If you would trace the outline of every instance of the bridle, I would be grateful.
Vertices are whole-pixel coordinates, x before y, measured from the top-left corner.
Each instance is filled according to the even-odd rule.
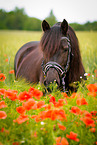
[[[62,37],[61,40],[67,40],[68,44],[68,49],[69,47],[68,52],[67,62],[64,70],[63,67],[59,64],[55,62],[51,61],[50,61],[45,64],[44,63],[44,58],[42,62],[42,63],[41,67],[42,65],[42,71],[43,69],[44,76],[46,76],[48,71],[49,71],[50,67],[51,68],[57,69],[55,70],[57,71],[61,82],[62,82],[63,90],[65,93],[65,80],[66,74],[69,69],[70,61],[71,47],[69,38],[67,37]]]

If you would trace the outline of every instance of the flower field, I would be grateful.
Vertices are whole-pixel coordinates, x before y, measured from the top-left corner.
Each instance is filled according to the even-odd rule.
[[[14,58],[17,51],[23,44],[29,41],[41,40],[42,32],[10,31],[0,31],[0,145],[97,145],[97,32],[76,32],[79,39],[83,63],[85,67],[87,79],[85,82],[79,83],[79,87],[77,92],[69,92],[68,94],[58,91],[56,84],[51,84],[51,88],[53,88],[52,93],[48,93],[44,95],[44,87],[39,84],[30,84],[24,80],[15,80],[14,71]]]

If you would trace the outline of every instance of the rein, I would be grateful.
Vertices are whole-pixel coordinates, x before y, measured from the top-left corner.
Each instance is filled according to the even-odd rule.
[[[42,66],[41,64],[43,72],[46,77],[48,70],[49,72],[50,67],[51,68],[57,69],[56,70],[58,73],[60,79],[62,83],[64,93],[65,91],[65,80],[66,74],[69,68],[70,60],[71,48],[70,41],[68,37],[62,37],[61,40],[65,40],[63,39],[67,40],[68,44],[68,49],[69,47],[68,52],[67,63],[65,67],[65,69],[63,69],[61,65],[55,62],[51,61],[50,61],[45,64],[44,63],[44,59],[42,62]]]

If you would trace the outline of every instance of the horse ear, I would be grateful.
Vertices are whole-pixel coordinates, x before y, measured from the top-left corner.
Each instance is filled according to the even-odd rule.
[[[62,23],[61,24],[61,29],[63,34],[66,35],[68,28],[68,22],[64,19]]]
[[[50,26],[47,21],[43,20],[42,25],[43,32],[44,31],[46,31],[50,29]]]

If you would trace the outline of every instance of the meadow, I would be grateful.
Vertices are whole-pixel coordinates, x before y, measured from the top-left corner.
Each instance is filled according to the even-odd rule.
[[[43,93],[44,87],[39,84],[30,84],[24,80],[16,80],[14,74],[14,58],[17,51],[22,45],[30,41],[40,41],[42,34],[42,32],[18,31],[0,30],[0,145],[21,145],[19,144],[28,145],[97,145],[97,32],[76,32],[77,36],[78,36],[80,48],[83,64],[85,68],[87,79],[84,84],[80,83],[77,92],[70,93],[68,94],[60,92],[57,88],[56,84],[52,84],[53,88],[52,92],[45,95]]]

